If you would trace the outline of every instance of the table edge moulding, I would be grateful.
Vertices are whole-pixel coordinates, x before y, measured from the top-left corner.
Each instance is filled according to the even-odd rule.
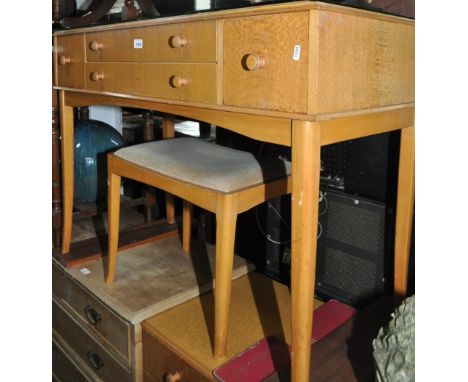
[[[54,34],[54,84],[59,93],[62,142],[63,216],[62,254],[69,251],[72,226],[73,176],[73,107],[93,105],[119,105],[153,110],[218,125],[258,140],[290,146],[292,150],[292,249],[291,276],[292,312],[292,381],[309,381],[310,338],[314,292],[320,168],[320,146],[400,129],[401,137],[394,254],[394,293],[401,298],[406,294],[410,242],[414,201],[414,20],[348,7],[318,2],[300,1],[279,4],[185,15],[59,31]],[[202,24],[208,26],[208,38],[200,40],[200,34],[191,32]],[[171,44],[175,37],[184,44]]]

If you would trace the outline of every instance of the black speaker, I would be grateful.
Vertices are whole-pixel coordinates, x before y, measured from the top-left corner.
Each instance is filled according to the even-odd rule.
[[[397,157],[399,144],[399,135],[389,133],[326,146],[321,149],[321,195],[319,205],[319,221],[317,250],[316,293],[319,298],[327,299],[334,298],[357,307],[364,306],[392,287],[393,264],[388,260],[392,258],[394,219],[394,191],[396,184]],[[236,253],[255,262],[258,270],[284,283],[290,283],[290,241],[291,221],[290,196],[283,196],[269,201],[239,216],[236,237]],[[290,147],[263,143],[217,128],[217,143],[263,155],[281,156],[290,159]]]
[[[380,202],[335,191],[323,192],[322,201],[323,206],[319,218],[319,237],[317,246],[316,291],[318,296],[326,299],[334,298],[354,306],[361,306],[374,299],[385,292],[391,284],[389,278],[391,265],[388,261],[392,246],[391,234],[393,223],[393,211]]]

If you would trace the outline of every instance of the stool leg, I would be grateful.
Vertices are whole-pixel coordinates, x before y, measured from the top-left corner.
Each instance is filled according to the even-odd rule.
[[[115,273],[116,261],[117,253],[118,249],[119,227],[120,203],[120,195],[121,177],[112,173],[112,159],[108,157],[108,236],[108,262],[106,278],[106,283],[110,285],[113,281]]]
[[[190,251],[191,236],[192,226],[192,222],[193,208],[192,204],[184,200],[183,203],[183,223],[182,221],[183,227],[183,249],[186,253]]]
[[[236,205],[236,198],[231,195],[227,196],[218,196],[216,216],[217,221],[216,234],[216,263],[215,286],[215,315],[214,354],[215,358],[219,359],[225,357],[229,312],[234,249],[237,214]]]
[[[175,133],[174,116],[170,115],[165,115],[163,119],[163,139],[171,139],[175,137]],[[166,218],[168,224],[175,224],[175,215],[174,198],[172,194],[166,193],[165,197],[166,201]]]
[[[167,193],[165,194],[166,206],[166,219],[168,224],[174,224],[175,222],[175,215],[174,198],[172,194]]]

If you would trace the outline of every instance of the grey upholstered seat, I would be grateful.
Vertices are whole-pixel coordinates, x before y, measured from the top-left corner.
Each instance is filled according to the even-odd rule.
[[[187,137],[155,141],[126,147],[115,152],[116,156],[163,175],[171,178],[224,193],[229,193],[277,179],[291,174],[291,166],[290,162],[277,158],[260,156],[207,142],[197,138]]]

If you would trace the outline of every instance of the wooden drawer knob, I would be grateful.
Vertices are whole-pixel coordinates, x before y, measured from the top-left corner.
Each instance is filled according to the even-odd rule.
[[[185,78],[180,76],[174,76],[170,78],[170,83],[172,87],[176,88],[180,88],[185,86],[189,83],[188,79]]]
[[[172,48],[176,48],[185,47],[187,44],[187,39],[179,36],[171,36],[169,39],[169,44]]]
[[[103,49],[104,44],[96,41],[92,41],[90,44],[90,49],[93,51],[97,51]]]
[[[252,54],[248,54],[244,56],[243,63],[245,68],[249,71],[255,71],[255,70],[263,68],[266,64],[266,59],[264,56]]]
[[[65,65],[70,63],[71,62],[71,58],[67,56],[59,56],[59,65]]]
[[[94,81],[99,81],[104,79],[104,74],[102,73],[96,72],[92,72],[91,75],[91,80]]]
[[[178,372],[174,372],[176,373],[166,373],[163,378],[163,381],[166,382],[177,382],[181,381],[181,374]]]

